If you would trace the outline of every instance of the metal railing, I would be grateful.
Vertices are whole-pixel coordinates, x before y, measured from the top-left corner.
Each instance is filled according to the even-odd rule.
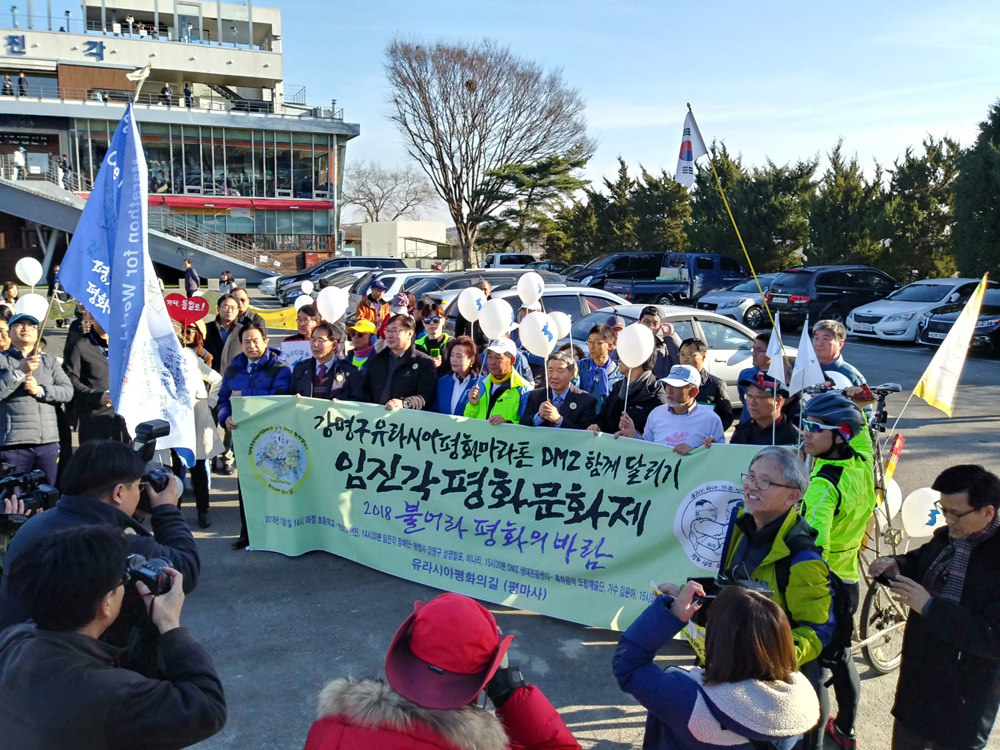
[[[28,188],[32,182],[44,181],[60,187],[67,191],[72,193],[89,191],[92,187],[90,179],[85,175],[79,175],[71,168],[65,171],[60,165],[60,158],[49,156],[46,164],[39,164],[37,159],[26,158],[24,165],[19,165],[11,154],[2,154],[0,158],[0,179],[7,181],[20,181],[25,182]]]
[[[343,120],[343,109],[330,109],[323,107],[310,107],[290,103],[285,112],[275,112],[282,107],[278,103],[227,97],[210,89],[208,93],[188,96],[171,88],[170,92],[142,92],[136,97],[132,91],[95,88],[91,89],[60,87],[53,81],[39,84],[37,79],[29,84],[26,92],[22,93],[17,77],[11,77],[9,83],[0,79],[0,100],[6,99],[32,101],[54,100],[80,102],[91,104],[124,104],[133,99],[140,106],[257,114],[275,114],[283,117],[328,119]]]

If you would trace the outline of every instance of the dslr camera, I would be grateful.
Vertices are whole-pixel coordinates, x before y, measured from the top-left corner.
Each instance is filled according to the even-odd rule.
[[[691,619],[698,625],[704,626],[707,622],[709,608],[720,591],[727,586],[738,586],[761,594],[770,599],[775,595],[766,582],[758,581],[751,578],[737,578],[721,573],[714,578],[689,578],[688,581],[695,581],[701,584],[705,591],[705,596],[697,595],[692,599],[692,603],[701,604],[700,608]]]
[[[0,513],[0,571],[2,569],[7,547],[12,538],[28,519],[43,509],[51,506],[59,497],[59,491],[46,483],[46,476],[43,470],[35,470],[30,472],[10,473],[10,467],[3,466],[3,475],[0,479],[0,502],[7,498],[18,498],[24,503],[24,513]]]
[[[171,580],[168,574],[163,569],[167,567],[173,567],[171,561],[164,558],[152,558],[148,560],[141,555],[132,553],[127,557],[126,586],[133,586],[138,582],[144,583],[154,597],[167,593],[171,587]]]
[[[146,482],[156,493],[161,493],[168,487],[174,476],[170,470],[153,460],[156,453],[156,444],[157,438],[169,436],[170,432],[170,424],[165,420],[156,419],[141,423],[136,427],[135,434],[130,447],[146,465],[141,481]],[[153,513],[148,494],[145,490],[141,493],[138,509],[148,514]]]

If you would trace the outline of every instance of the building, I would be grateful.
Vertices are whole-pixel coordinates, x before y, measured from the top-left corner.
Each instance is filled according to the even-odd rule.
[[[360,251],[357,255],[368,256],[387,256],[403,259],[409,265],[416,268],[431,268],[439,264],[453,259],[453,248],[448,242],[446,234],[446,223],[437,221],[420,221],[398,220],[400,221],[368,222],[361,224]]]
[[[154,261],[178,270],[187,256],[205,277],[227,268],[250,279],[294,269],[337,250],[341,183],[347,141],[360,134],[360,125],[345,122],[335,101],[325,106],[308,106],[303,89],[284,84],[281,17],[278,9],[198,0],[82,0],[79,20],[68,10],[65,17],[30,16],[31,7],[0,12],[0,76],[10,75],[0,92],[0,251],[32,249],[56,262],[66,243],[58,232],[72,232],[71,214],[80,207],[101,164],[115,128],[135,87],[125,75],[149,62],[153,69],[136,100],[135,112],[148,165],[150,245]],[[19,172],[12,156],[22,146],[26,152],[25,169]],[[68,156],[69,170],[59,168],[60,156]],[[58,223],[49,214],[66,214]]]

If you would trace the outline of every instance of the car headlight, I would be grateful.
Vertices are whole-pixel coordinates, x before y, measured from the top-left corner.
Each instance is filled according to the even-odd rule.
[[[885,318],[882,322],[886,323],[890,322],[894,322],[907,321],[912,319],[916,314],[915,312],[910,312],[906,313],[900,313],[889,316]]]
[[[587,276],[582,279],[581,279],[580,283],[583,285],[589,285],[593,279],[593,276]]]
[[[1000,324],[1000,318],[990,318],[988,319],[982,319],[977,322],[975,328],[987,328],[995,326]]]
[[[738,299],[738,300],[726,302],[726,303],[720,306],[720,309],[738,307],[748,300],[742,299]]]

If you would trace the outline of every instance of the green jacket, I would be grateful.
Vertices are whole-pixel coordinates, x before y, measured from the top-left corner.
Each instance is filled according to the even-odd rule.
[[[429,338],[425,330],[414,342],[416,347],[430,356],[431,354],[431,350],[428,345]],[[447,343],[452,337],[446,333],[442,333],[442,339],[440,347],[441,352],[441,356],[444,356],[445,347]]]
[[[773,593],[772,600],[782,608],[790,619],[797,661],[800,666],[816,659],[832,637],[834,628],[833,604],[828,575],[828,566],[816,552],[811,550],[798,553],[792,558],[788,571],[788,586],[782,593],[778,584],[777,563],[791,554],[785,540],[798,534],[812,537],[816,534],[794,510],[788,512],[765,557],[750,576],[754,580],[767,583]],[[724,558],[720,573],[737,578],[732,573],[732,569],[742,556],[739,544],[756,530],[752,517],[743,510],[733,512],[727,535]]]
[[[849,444],[854,454],[843,460],[816,459],[811,476],[809,487],[802,500],[801,514],[818,533],[816,545],[822,548],[824,557],[833,571],[844,580],[858,582],[858,552],[864,540],[867,526],[876,505],[871,443],[866,429]]]
[[[480,398],[477,404],[468,403],[465,408],[464,417],[487,420],[492,415],[500,415],[508,422],[518,423],[524,411],[533,386],[523,379],[516,370],[512,370],[510,377],[510,386],[497,399],[491,411],[489,408],[490,394],[494,382],[491,374],[486,378],[480,387]]]

